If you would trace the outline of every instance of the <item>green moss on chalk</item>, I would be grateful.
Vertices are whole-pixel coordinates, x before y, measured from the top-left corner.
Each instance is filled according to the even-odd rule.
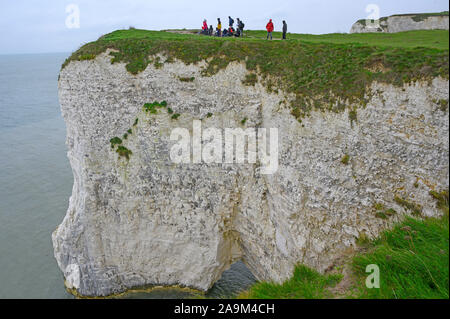
[[[411,211],[412,214],[416,216],[421,216],[422,212],[422,208],[421,206],[414,203],[408,201],[398,196],[395,196],[394,201],[401,206],[402,206],[408,210]]]
[[[182,82],[193,82],[195,79],[195,77],[179,77],[179,80]]]
[[[124,157],[128,160],[129,160],[131,155],[132,155],[132,151],[123,146],[119,146],[116,151],[119,155],[119,156]]]
[[[255,86],[258,80],[257,75],[255,73],[251,73],[246,75],[244,80],[242,82],[244,85],[249,86]]]
[[[341,160],[341,163],[345,165],[348,165],[350,161],[350,156],[347,154],[345,154]]]
[[[110,142],[112,148],[113,148],[117,145],[118,145],[122,144],[123,140],[118,137],[115,137],[111,139]]]

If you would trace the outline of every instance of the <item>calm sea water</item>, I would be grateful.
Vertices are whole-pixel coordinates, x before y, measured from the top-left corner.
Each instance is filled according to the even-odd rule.
[[[66,134],[65,125],[60,112],[57,94],[57,78],[61,65],[68,54],[44,54],[40,55],[0,55],[0,294],[0,298],[72,298],[64,289],[62,275],[53,256],[51,234],[63,218],[67,209],[73,182],[72,172],[66,154],[65,140]],[[206,296],[213,297],[227,297],[251,285],[255,280],[250,271],[241,263],[236,263],[222,277]],[[151,293],[128,295],[127,298],[176,298],[189,297],[184,293],[174,290],[159,290]]]

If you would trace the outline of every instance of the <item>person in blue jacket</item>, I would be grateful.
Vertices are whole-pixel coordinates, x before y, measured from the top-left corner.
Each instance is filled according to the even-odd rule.
[[[231,16],[229,16],[229,27],[233,27],[234,25],[234,19],[231,18]]]

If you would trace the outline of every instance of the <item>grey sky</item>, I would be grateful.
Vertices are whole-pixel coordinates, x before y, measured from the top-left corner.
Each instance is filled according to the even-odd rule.
[[[367,17],[366,7],[369,3],[379,5],[381,17],[397,13],[436,12],[448,10],[448,0],[288,0],[239,0],[235,1],[193,0],[165,0],[161,1],[149,0],[0,0],[0,54],[17,53],[68,52],[77,49],[81,44],[95,40],[101,35],[115,30],[132,26],[139,28],[157,30],[171,28],[200,28],[204,17],[215,26],[217,17],[221,17],[224,24],[228,21],[228,15],[241,18],[246,23],[246,29],[264,29],[268,18],[274,19],[276,30],[281,29],[281,20],[286,19],[290,32],[317,34],[339,32],[348,32],[352,24],[358,19]],[[67,29],[65,21],[68,15],[65,7],[70,4],[78,5],[80,12],[80,28]]]

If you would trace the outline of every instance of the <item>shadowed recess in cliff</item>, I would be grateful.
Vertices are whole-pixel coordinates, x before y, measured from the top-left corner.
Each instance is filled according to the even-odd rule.
[[[162,298],[164,299],[183,298],[187,299],[192,298],[232,298],[249,288],[256,282],[256,279],[251,272],[245,265],[245,264],[239,261],[235,263],[227,270],[223,273],[221,277],[207,293],[203,295],[190,291],[171,288],[165,288],[153,289],[148,292],[142,291],[133,292],[124,294],[121,298],[128,299],[157,299]]]

